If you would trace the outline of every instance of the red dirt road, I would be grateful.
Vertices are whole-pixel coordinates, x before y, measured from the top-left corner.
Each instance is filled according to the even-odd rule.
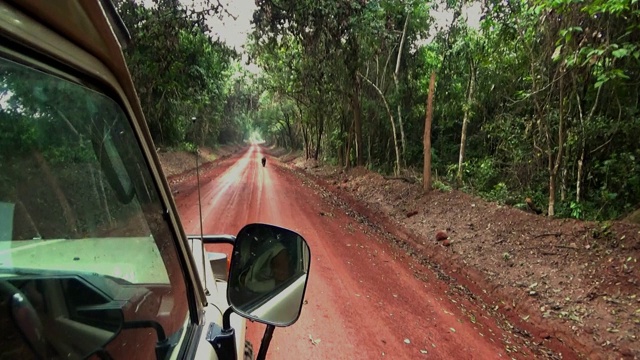
[[[298,232],[308,241],[312,254],[311,271],[302,314],[298,322],[290,327],[276,329],[268,355],[268,359],[491,359],[532,357],[531,352],[524,347],[508,354],[509,339],[496,325],[496,320],[485,316],[486,312],[463,297],[448,293],[449,286],[437,278],[434,273],[411,260],[407,255],[396,250],[367,226],[333,207],[289,169],[270,157],[265,168],[260,165],[261,147],[252,145],[245,153],[225,160],[201,176],[202,209],[205,234],[236,234],[243,225],[252,222],[266,222],[286,227]],[[194,178],[174,188],[177,204],[187,233],[199,233],[197,192]],[[249,325],[248,339],[253,342],[256,355],[265,325],[254,323]]]

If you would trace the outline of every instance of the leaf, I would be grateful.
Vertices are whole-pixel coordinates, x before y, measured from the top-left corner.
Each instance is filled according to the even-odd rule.
[[[319,339],[313,339],[312,335],[309,335],[309,338],[312,344],[315,345],[319,344],[321,340],[321,339],[317,338]]]
[[[614,50],[612,53],[613,56],[617,58],[622,58],[628,55],[629,51],[628,50],[624,48],[619,48],[621,49]]]
[[[553,54],[552,56],[552,60],[557,61],[560,57],[563,46],[564,45],[558,45],[555,49]]]

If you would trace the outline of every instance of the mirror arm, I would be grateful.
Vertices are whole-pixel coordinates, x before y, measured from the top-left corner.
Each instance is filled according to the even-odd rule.
[[[272,338],[275,327],[274,325],[267,325],[266,328],[261,344],[259,352],[257,357],[256,360],[264,360],[266,359],[266,355]]]
[[[232,235],[204,235],[203,238],[203,244],[215,244],[224,243],[232,245],[236,244],[235,243],[236,237]]]
[[[235,243],[236,237],[232,235],[205,235],[201,237],[200,235],[187,235],[188,240],[198,240],[202,239],[202,244],[227,244],[234,245]]]
[[[223,317],[223,331],[226,331],[231,330],[230,319],[231,314],[234,313],[233,309],[234,308],[230,307],[224,312]]]
[[[235,334],[235,330],[230,325],[230,315],[233,311],[230,306],[223,315],[223,329],[214,322],[210,323],[209,328],[207,332],[206,339],[213,347],[218,358],[222,360],[237,360]]]

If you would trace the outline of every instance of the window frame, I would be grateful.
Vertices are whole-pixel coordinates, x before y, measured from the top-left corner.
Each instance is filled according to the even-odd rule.
[[[44,51],[37,51],[36,47],[48,48],[37,43],[26,41],[16,41],[5,32],[0,21],[0,57],[47,74],[55,76],[100,93],[115,102],[122,111],[133,131],[135,140],[142,154],[143,160],[149,171],[151,182],[149,189],[155,191],[162,208],[162,217],[172,238],[173,248],[178,259],[181,278],[185,285],[187,306],[187,322],[181,332],[183,333],[173,352],[180,358],[186,355],[195,353],[204,325],[204,304],[207,300],[199,293],[203,293],[195,264],[186,241],[186,236],[177,215],[173,210],[175,206],[166,182],[161,179],[163,174],[157,159],[150,155],[154,145],[145,137],[142,127],[133,119],[137,119],[133,106],[125,95],[114,75],[110,72],[104,74],[104,70],[110,71],[103,64],[90,54],[48,29],[53,39],[67,42],[63,49],[73,48],[73,53],[66,53],[66,58],[58,59]],[[71,58],[81,53],[84,58],[90,58],[91,62],[83,61],[88,65],[101,64],[101,69],[92,71],[72,63]],[[33,25],[33,20],[30,21],[22,26],[27,28]],[[42,39],[43,43],[48,39]],[[24,45],[25,43],[34,47]]]

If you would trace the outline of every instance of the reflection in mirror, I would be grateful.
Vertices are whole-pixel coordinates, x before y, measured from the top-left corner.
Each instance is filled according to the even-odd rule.
[[[305,240],[298,234],[290,230],[276,226],[264,224],[249,224],[240,231],[236,239],[233,251],[229,278],[228,297],[229,302],[236,312],[248,318],[265,323],[280,326],[288,326],[294,323],[299,317],[307,282],[310,262],[310,250]]]

